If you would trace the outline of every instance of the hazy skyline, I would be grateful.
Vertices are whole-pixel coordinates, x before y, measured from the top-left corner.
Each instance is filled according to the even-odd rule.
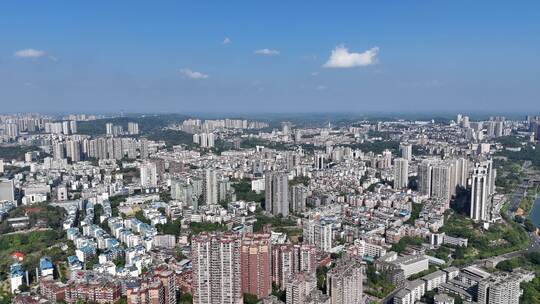
[[[5,1],[0,4],[0,88],[1,112],[41,111],[46,112],[161,112],[190,113],[198,112],[255,113],[320,112],[356,113],[367,112],[449,112],[470,111],[493,112],[537,112],[540,99],[540,59],[540,3],[535,1],[505,2],[500,1],[402,2],[397,3],[300,1],[295,3],[246,1],[225,2],[131,1],[99,1],[85,2],[63,1]]]

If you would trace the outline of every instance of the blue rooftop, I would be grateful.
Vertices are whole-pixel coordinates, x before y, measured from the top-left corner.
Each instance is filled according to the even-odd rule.
[[[40,270],[52,269],[53,267],[53,265],[49,257],[41,257],[40,259],[39,266]]]
[[[24,271],[22,265],[19,263],[15,263],[10,266],[10,273],[12,277],[16,276],[20,276],[24,275]]]
[[[67,259],[69,264],[78,263],[80,262],[77,256],[73,255],[72,256],[68,256]]]

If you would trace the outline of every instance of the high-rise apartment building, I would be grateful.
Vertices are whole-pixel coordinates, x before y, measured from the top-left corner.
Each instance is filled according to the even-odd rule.
[[[17,124],[15,123],[6,123],[4,126],[4,134],[7,135],[8,138],[13,139],[17,138],[19,135],[19,128]]]
[[[73,140],[71,140],[66,142],[66,153],[68,158],[73,162],[77,162],[81,160],[81,152],[80,145],[79,141]]]
[[[139,133],[139,127],[138,123],[132,122],[128,122],[128,133],[131,135],[138,135]]]
[[[74,134],[78,133],[77,121],[73,120],[71,121],[69,121],[69,127],[72,134]]]
[[[242,239],[240,252],[241,258],[241,280],[242,292],[255,295],[259,298],[265,298],[272,292],[271,271],[271,247],[270,234],[248,234]]]
[[[64,159],[66,155],[65,150],[65,144],[62,142],[55,142],[53,145],[53,158],[57,160]]]
[[[213,169],[207,168],[205,171],[205,180],[204,185],[205,189],[204,194],[204,199],[207,205],[213,205],[218,204],[218,187],[217,174],[215,170]]]
[[[192,238],[193,288],[193,304],[242,304],[242,299],[240,253],[241,241],[238,235],[230,233],[217,234],[213,233],[202,233]]]
[[[286,304],[304,304],[308,303],[308,299],[309,295],[313,290],[317,288],[317,284],[316,277],[314,273],[309,273],[299,272],[289,277],[287,281],[286,288]]]
[[[283,289],[286,287],[287,280],[292,274],[296,273],[298,268],[297,261],[298,260],[296,248],[290,244],[283,244],[281,245],[277,245],[272,247],[272,280],[275,284]]]
[[[362,282],[363,278],[363,271],[361,266],[354,261],[346,261],[339,264],[327,273],[327,290],[326,294],[330,296],[330,304],[358,304],[363,303],[363,286]]]
[[[70,122],[68,121],[63,121],[62,124],[62,133],[66,135],[72,134],[71,133],[70,126]]]
[[[521,294],[520,289],[520,283],[521,281],[518,275],[506,273],[498,273],[500,274],[495,274],[479,282],[478,287],[478,304],[507,304],[520,303],[519,299]]]
[[[127,297],[127,304],[176,304],[176,286],[175,273],[165,265],[159,265],[159,266],[143,274],[142,280],[129,283],[126,289]]]
[[[470,214],[470,218],[476,221],[488,221],[488,202],[489,196],[488,173],[486,167],[478,166],[474,168],[472,176],[471,201]]]
[[[489,221],[493,220],[492,215],[492,198],[496,191],[495,187],[496,171],[493,167],[493,161],[489,159],[480,162],[476,164],[473,170],[471,178],[471,197],[470,218],[476,221]]]
[[[456,167],[456,182],[457,186],[464,188],[467,186],[467,180],[469,176],[469,163],[468,159],[464,158],[460,158],[457,160]]]
[[[421,194],[429,196],[431,195],[431,191],[432,167],[431,163],[427,161],[424,161],[418,165],[418,170],[417,174],[418,178],[418,190]]]
[[[323,169],[325,165],[324,163],[325,155],[321,153],[316,153],[314,157],[314,166],[316,170],[321,170]]]
[[[300,184],[298,185],[293,185],[290,190],[290,207],[291,211],[299,213],[305,211],[308,194],[308,188],[305,186]]]
[[[452,192],[451,183],[452,185],[451,176],[451,165],[447,163],[442,162],[433,165],[432,168],[431,178],[432,176],[431,185],[431,197],[448,200],[452,197]]]
[[[213,148],[215,145],[215,134],[213,133],[202,133],[200,134],[195,134],[193,137],[193,141],[194,143],[198,143],[202,148]]]
[[[114,127],[113,123],[106,123],[106,134],[109,135],[113,135],[113,127]]]
[[[15,201],[14,191],[15,189],[13,180],[4,179],[0,179],[0,202],[4,201],[8,201],[11,202]]]
[[[384,169],[386,168],[390,168],[391,166],[392,156],[392,152],[389,150],[387,149],[382,152],[382,157],[380,165],[380,168]]]
[[[303,238],[306,243],[314,245],[322,251],[329,252],[332,247],[333,234],[332,230],[333,224],[325,219],[311,219],[304,222],[303,233]]]
[[[265,173],[265,210],[270,213],[274,215],[279,215],[288,216],[289,212],[289,205],[288,174],[285,172],[271,172],[269,171]]]
[[[408,160],[405,158],[398,158],[394,160],[394,189],[402,189],[407,188],[408,184]]]
[[[294,274],[300,272],[311,273],[315,273],[317,266],[317,248],[315,245],[307,244],[298,245],[286,244],[272,246],[272,282],[284,289],[286,288],[289,277]]]
[[[140,165],[140,177],[141,187],[144,188],[150,188],[157,187],[158,180],[157,175],[157,167],[155,163],[151,162],[146,162]]]
[[[412,159],[412,145],[408,143],[401,143],[400,145],[401,157],[409,161],[413,160]]]

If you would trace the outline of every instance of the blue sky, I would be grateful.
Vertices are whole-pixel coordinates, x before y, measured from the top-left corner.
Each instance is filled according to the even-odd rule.
[[[374,111],[409,112],[449,111],[538,112],[540,103],[540,2],[536,1],[105,1],[24,1],[0,1],[0,112],[33,111],[58,112],[212,112],[246,113],[327,112],[365,113]]]

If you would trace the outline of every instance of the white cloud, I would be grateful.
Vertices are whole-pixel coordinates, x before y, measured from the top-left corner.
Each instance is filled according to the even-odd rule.
[[[14,56],[18,58],[38,58],[44,56],[46,53],[44,51],[33,49],[29,48],[31,49],[26,49],[20,50],[14,53]]]
[[[326,90],[328,87],[324,85],[318,85],[316,88],[316,90],[323,91],[321,90]]]
[[[268,56],[272,56],[279,55],[280,53],[278,50],[265,48],[266,49],[262,49],[256,50],[255,49],[254,54],[259,55]]]
[[[379,50],[379,47],[374,47],[361,53],[350,52],[345,46],[341,45],[333,49],[330,57],[323,67],[328,68],[350,68],[354,67],[367,66],[376,63]]]
[[[232,41],[229,37],[225,37],[223,41],[222,42],[223,46],[224,45],[232,43]]]
[[[312,71],[311,76],[316,77],[319,75],[319,72],[313,72]]]
[[[194,71],[188,68],[184,68],[179,71],[187,78],[197,80],[206,79],[209,77],[208,75],[200,72]]]

